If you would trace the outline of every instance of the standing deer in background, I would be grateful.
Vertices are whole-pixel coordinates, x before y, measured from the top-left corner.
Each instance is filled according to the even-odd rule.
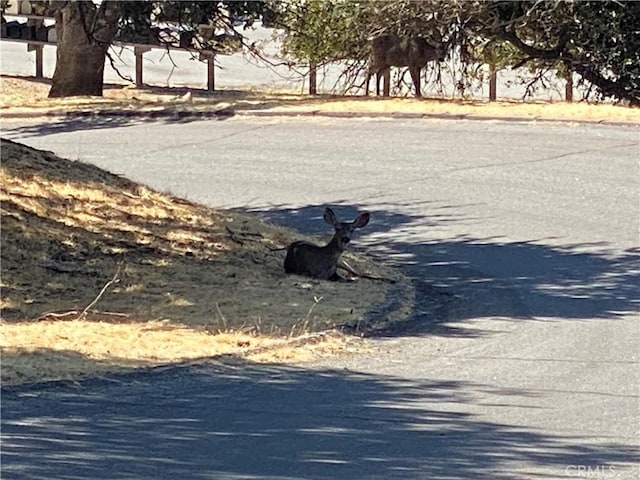
[[[389,96],[389,77],[390,67],[408,67],[416,92],[416,97],[421,97],[420,82],[420,70],[433,60],[442,61],[446,58],[446,45],[442,43],[438,31],[431,42],[422,37],[412,36],[382,35],[372,39],[370,64],[368,69],[365,95],[368,95],[371,76],[376,73],[376,93],[380,96],[380,83],[381,73],[385,76],[384,96]]]

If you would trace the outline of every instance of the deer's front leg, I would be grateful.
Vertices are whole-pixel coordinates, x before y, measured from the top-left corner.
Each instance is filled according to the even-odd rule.
[[[421,97],[420,78],[420,68],[412,67],[409,68],[409,69],[412,80],[414,84],[416,95],[417,98]]]
[[[380,81],[383,74],[383,70],[378,70],[376,73],[376,96],[380,96]]]
[[[389,73],[391,72],[390,67],[389,67],[384,70],[384,74],[383,76],[384,80],[383,87],[383,96],[385,97],[389,97],[390,95],[391,74]]]
[[[367,72],[365,87],[365,96],[369,96],[369,92],[370,80],[373,73],[370,67]]]

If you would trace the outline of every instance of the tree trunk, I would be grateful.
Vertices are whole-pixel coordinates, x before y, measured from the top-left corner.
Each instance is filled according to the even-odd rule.
[[[117,1],[103,1],[99,7],[89,1],[70,1],[60,3],[55,12],[57,40],[57,57],[56,66],[49,94],[49,98],[87,95],[103,96],[104,67],[107,51],[117,31],[118,13]]]
[[[310,63],[309,70],[309,94],[312,95],[316,95],[317,93],[317,64],[315,63]]]

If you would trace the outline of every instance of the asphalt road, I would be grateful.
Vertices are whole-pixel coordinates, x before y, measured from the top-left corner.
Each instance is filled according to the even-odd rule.
[[[437,479],[640,478],[639,259],[640,184],[640,134],[637,128],[571,124],[363,119],[230,119],[223,121],[177,122],[110,118],[39,124],[3,123],[3,136],[101,167],[211,205],[258,211],[272,220],[312,232],[327,232],[320,215],[325,204],[347,218],[361,208],[371,212],[371,221],[354,243],[395,262],[416,280],[416,317],[403,329],[374,340],[371,353],[298,366],[202,365],[92,381],[78,386],[53,385],[4,391],[2,401],[2,478],[51,479],[55,478],[374,479]]]

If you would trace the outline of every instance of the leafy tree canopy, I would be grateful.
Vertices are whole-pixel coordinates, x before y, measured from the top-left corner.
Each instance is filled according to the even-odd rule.
[[[503,67],[553,68],[563,77],[574,71],[602,96],[626,101],[633,105],[640,105],[640,2],[609,0],[598,1],[530,0],[515,1],[495,0],[400,0],[372,1],[360,0],[156,1],[106,0],[100,2],[51,0],[35,2],[41,6],[45,3],[56,16],[58,33],[58,59],[50,97],[84,94],[101,95],[104,58],[110,43],[117,38],[144,43],[144,39],[149,39],[153,25],[170,22],[180,26],[190,47],[216,49],[210,33],[220,30],[241,36],[236,27],[248,26],[261,17],[275,18],[274,24],[285,31],[284,52],[295,60],[316,65],[345,59],[366,60],[371,38],[381,34],[414,35],[441,39],[464,63],[487,62]]]
[[[559,0],[502,1],[427,0],[423,1],[395,0],[373,2],[353,0],[293,0],[285,2],[272,2],[272,6],[280,15],[280,24],[286,31],[285,52],[301,61],[320,63],[346,58],[366,58],[370,38],[385,33],[404,35],[441,36],[464,62],[489,62],[501,67],[553,68],[563,77],[575,71],[603,96],[627,101],[633,105],[640,105],[640,2],[626,2],[613,0],[572,2]]]

